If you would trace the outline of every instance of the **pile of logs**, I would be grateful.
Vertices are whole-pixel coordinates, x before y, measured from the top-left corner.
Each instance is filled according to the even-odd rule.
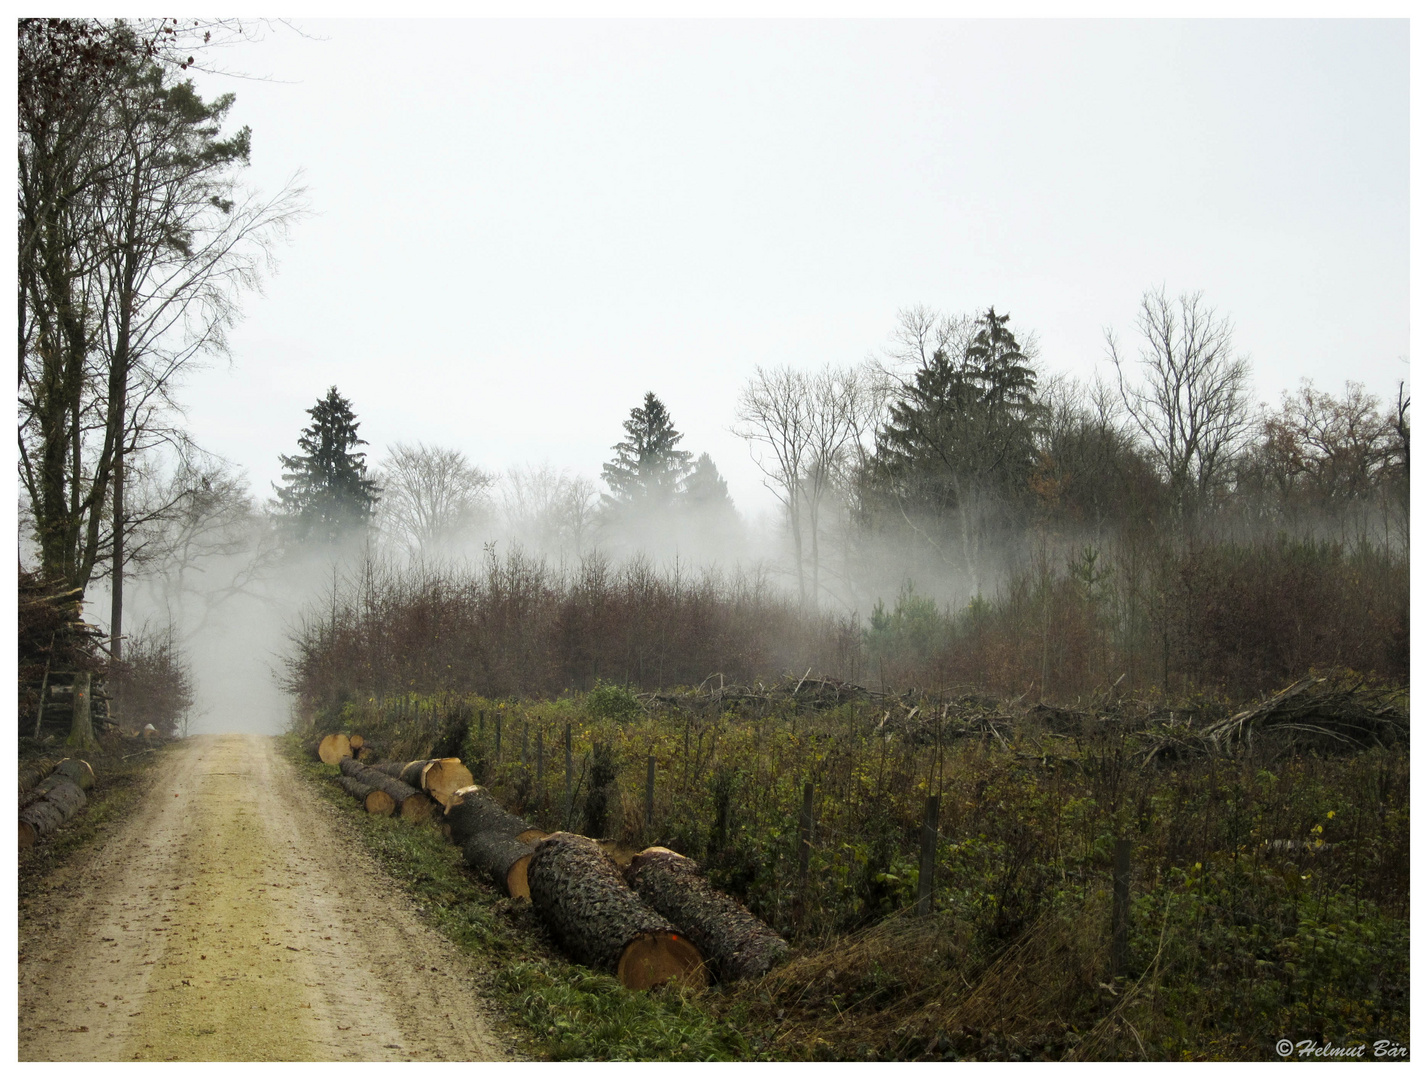
[[[670,982],[702,989],[711,977],[724,981],[759,977],[787,954],[787,942],[735,900],[712,887],[693,861],[665,848],[651,848],[633,857],[625,871],[596,840],[566,832],[548,833],[504,808],[487,790],[473,783],[470,771],[456,758],[364,763],[352,755],[355,736],[329,735],[311,745],[313,755],[340,768],[340,785],[370,813],[425,820],[439,804],[443,809],[442,831],[461,849],[465,864],[511,898],[528,900],[564,950],[580,963],[611,973],[630,989],[647,989]]]
[[[88,763],[78,759],[66,758],[58,761],[37,761],[21,768],[19,774],[19,849],[24,850],[34,846],[41,838],[49,835],[86,805],[85,792],[94,784],[94,774]]]

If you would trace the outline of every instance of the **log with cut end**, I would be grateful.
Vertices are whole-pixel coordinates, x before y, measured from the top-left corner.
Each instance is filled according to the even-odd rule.
[[[398,777],[402,782],[419,790],[422,790],[422,774],[434,759],[419,759],[406,764]]]
[[[760,977],[788,953],[788,943],[735,899],[711,886],[694,861],[666,848],[654,846],[633,857],[626,875],[629,883],[647,904],[681,928],[706,956],[716,977],[723,981]]]
[[[369,766],[395,779],[400,779],[404,771],[410,763],[386,760],[388,761],[377,761]]]
[[[354,756],[362,749],[365,744],[365,737],[359,734],[354,734],[349,736],[349,747]]]
[[[18,776],[19,784],[19,793],[22,795],[34,788],[48,777],[55,769],[59,762],[51,759],[42,759],[20,767]]]
[[[463,858],[467,865],[483,874],[513,898],[530,899],[527,869],[534,847],[511,837],[503,837],[489,832],[471,837],[463,847]]]
[[[455,792],[472,785],[474,779],[470,771],[463,764],[458,757],[433,759],[421,773],[421,787],[436,801],[447,807],[451,806]]]
[[[380,759],[381,755],[380,751],[367,742],[360,749],[354,752],[354,756],[363,763],[374,764]]]
[[[344,775],[338,778],[339,784],[351,795],[360,802],[368,813],[384,816],[391,816],[396,811],[396,801],[386,792],[349,775]]]
[[[532,906],[564,948],[581,964],[613,973],[629,989],[646,989],[671,981],[701,989],[708,981],[700,950],[671,923],[648,906],[628,887],[620,872],[592,839],[557,831],[539,842],[526,868]]]
[[[49,835],[86,805],[86,797],[78,786],[67,780],[62,780],[47,790],[43,798],[31,804],[19,812],[19,848],[26,849],[33,846],[40,838]]]
[[[340,732],[322,737],[310,746],[311,753],[319,760],[326,764],[335,765],[345,758],[350,758],[352,754],[348,736]]]
[[[87,791],[93,786],[95,779],[91,766],[85,761],[75,758],[67,758],[60,761],[56,766],[54,770],[55,775],[63,776],[82,789]]]
[[[405,819],[419,821],[428,819],[432,810],[432,801],[427,795],[382,772],[364,765],[354,759],[349,758],[340,762],[339,767],[345,776],[353,778],[371,787],[384,792],[394,800],[397,814]]]
[[[446,811],[446,821],[451,827],[451,840],[462,847],[474,836],[488,834],[509,840],[530,833],[534,828],[531,823],[509,813],[484,789],[476,785],[469,785],[455,792]]]

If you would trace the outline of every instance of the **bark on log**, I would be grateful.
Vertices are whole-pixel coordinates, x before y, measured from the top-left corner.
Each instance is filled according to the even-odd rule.
[[[393,778],[399,779],[409,763],[392,761],[379,761],[372,764],[371,767]]]
[[[671,981],[702,989],[707,978],[701,951],[671,923],[648,906],[628,887],[622,876],[592,839],[557,831],[537,844],[526,870],[533,907],[566,950],[581,964],[613,973],[629,989],[646,989]]]
[[[349,775],[344,775],[338,778],[339,784],[351,795],[360,802],[368,813],[384,816],[391,816],[396,811],[396,802],[388,793]]]
[[[19,792],[22,795],[31,790],[48,777],[55,769],[59,762],[51,759],[42,759],[21,767],[18,774]]]
[[[427,795],[378,770],[364,765],[349,757],[338,764],[344,776],[354,778],[371,787],[385,792],[394,802],[397,814],[406,820],[423,821],[428,819],[432,811],[432,801]]]
[[[788,953],[788,943],[735,899],[712,887],[693,860],[665,848],[654,846],[634,856],[626,875],[629,883],[646,903],[683,930],[708,960],[715,976],[723,982],[760,977]]]
[[[463,858],[467,865],[483,874],[513,898],[530,899],[527,869],[533,850],[531,844],[490,833],[474,835],[463,847]]]
[[[352,756],[349,739],[347,735],[339,733],[324,736],[311,745],[310,749],[314,757],[326,764],[335,765],[344,759]]]
[[[461,789],[456,797],[461,799],[446,808],[446,821],[451,825],[451,838],[458,846],[463,846],[475,836],[488,834],[505,839],[512,839],[528,833],[534,828],[531,823],[509,813],[480,786],[471,785]]]
[[[47,791],[44,797],[19,812],[19,848],[24,849],[32,847],[40,838],[51,833],[85,806],[87,801],[83,791],[72,782],[62,780]]]
[[[420,759],[406,764],[398,777],[401,781],[418,790],[422,790],[422,773],[434,759]]]

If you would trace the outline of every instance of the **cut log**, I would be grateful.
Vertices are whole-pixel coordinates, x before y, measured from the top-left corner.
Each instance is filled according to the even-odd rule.
[[[368,744],[364,744],[354,755],[358,760],[364,763],[375,763],[380,757],[380,752],[375,748]]]
[[[473,836],[490,835],[505,839],[513,839],[531,832],[534,827],[530,822],[509,813],[480,786],[472,785],[460,789],[459,800],[446,809],[446,820],[451,826],[453,842],[463,847]]]
[[[455,792],[473,784],[473,777],[470,771],[464,766],[458,757],[434,759],[421,773],[421,787],[436,801],[447,807],[451,805]]]
[[[581,964],[615,974],[621,983],[630,989],[646,989],[671,981],[699,989],[708,982],[702,955],[697,947],[671,923],[642,901],[592,839],[557,831],[539,842],[527,866],[527,878],[533,907],[563,947]]]
[[[95,781],[93,770],[87,762],[74,758],[67,758],[62,760],[56,765],[54,773],[68,779],[83,790],[89,790],[93,785]]]
[[[708,960],[715,976],[725,982],[762,976],[788,953],[788,943],[735,899],[712,887],[693,860],[665,848],[653,847],[634,855],[627,873],[628,882],[646,903],[683,930]]]
[[[420,759],[406,764],[398,778],[403,782],[419,790],[422,790],[422,774],[428,765],[432,763],[435,759]]]
[[[81,788],[66,780],[62,780],[47,791],[44,797],[19,812],[19,848],[24,849],[32,847],[40,838],[49,835],[86,805],[86,798]]]
[[[354,734],[349,737],[349,745],[351,752],[355,755],[360,751],[365,744],[365,740],[363,736],[359,734]]]
[[[530,895],[526,871],[533,851],[531,844],[489,833],[474,835],[463,847],[463,858],[467,865],[484,875],[511,897],[529,899]]]
[[[404,771],[409,763],[392,761],[379,761],[372,764],[371,767],[383,773],[396,779],[400,779]]]
[[[385,792],[394,802],[397,814],[406,820],[423,821],[428,819],[432,811],[432,800],[423,793],[386,774],[348,757],[338,765],[345,777],[353,778],[370,787]]]
[[[396,801],[386,792],[349,775],[344,775],[338,778],[338,782],[345,790],[362,804],[368,813],[386,816],[392,815],[396,809]]]
[[[22,795],[34,788],[54,771],[59,762],[51,759],[42,759],[20,767],[18,776],[19,784],[19,793]]]
[[[326,764],[337,765],[341,760],[352,756],[348,735],[336,733],[319,738],[310,748],[312,755]]]

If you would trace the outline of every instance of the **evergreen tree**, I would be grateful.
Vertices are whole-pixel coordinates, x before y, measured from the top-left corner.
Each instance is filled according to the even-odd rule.
[[[684,483],[683,499],[691,509],[708,510],[726,507],[732,510],[733,504],[728,494],[727,483],[719,473],[708,452],[699,456]]]
[[[990,308],[975,322],[976,331],[957,355],[943,348],[924,361],[890,407],[888,424],[879,432],[874,486],[926,523],[951,526],[975,593],[978,589],[980,556],[988,535],[995,527],[1014,523],[1031,504],[1030,480],[1037,461],[1036,438],[1046,410],[1036,400],[1036,374],[1008,325],[1009,317]]]
[[[280,455],[286,487],[275,486],[278,510],[293,537],[300,541],[334,542],[370,522],[380,491],[375,481],[368,478],[364,453],[352,451],[367,442],[357,437],[358,424],[350,403],[332,386],[326,396],[307,412],[313,419],[312,425],[304,429],[298,441],[301,454],[293,456]]]
[[[610,489],[610,494],[603,496],[606,507],[627,507],[634,506],[669,507],[679,492],[681,483],[690,470],[690,452],[675,449],[682,436],[674,427],[665,407],[655,394],[647,393],[642,407],[634,408],[623,425],[628,437],[613,447],[618,456],[602,468],[602,477]]]

